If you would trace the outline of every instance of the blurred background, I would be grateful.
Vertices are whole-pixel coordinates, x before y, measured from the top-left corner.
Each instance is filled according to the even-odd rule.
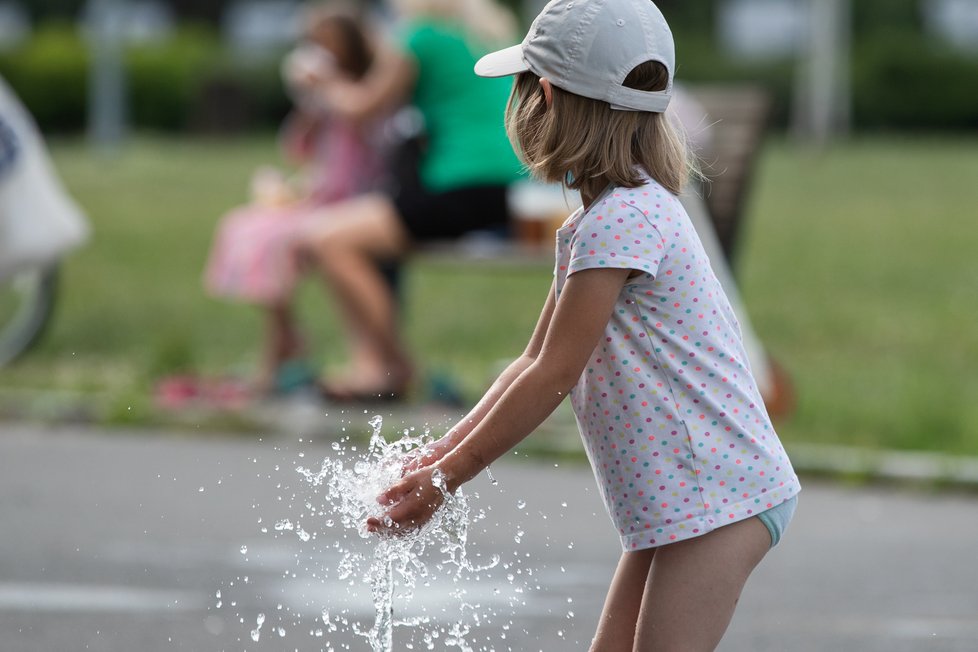
[[[249,200],[249,179],[260,165],[288,166],[280,151],[280,126],[291,106],[280,68],[300,32],[300,4],[281,0],[0,0],[0,353],[0,513],[11,534],[0,549],[0,628],[3,650],[333,649],[366,647],[348,628],[322,638],[324,608],[369,625],[374,605],[329,578],[348,533],[329,520],[294,469],[357,446],[371,414],[382,413],[387,436],[414,427],[447,425],[525,345],[553,273],[546,240],[553,218],[517,229],[517,246],[421,252],[399,270],[400,325],[421,366],[420,387],[399,404],[334,406],[311,397],[253,402],[231,390],[259,366],[262,317],[253,307],[208,297],[201,279],[219,219]],[[733,189],[736,229],[717,225],[754,332],[782,374],[777,429],[803,479],[802,507],[787,537],[753,577],[724,643],[724,650],[972,651],[978,648],[978,569],[973,562],[978,514],[973,494],[934,490],[978,485],[978,0],[657,0],[676,34],[680,82],[705,101],[720,148],[704,157],[709,200]],[[510,551],[538,571],[507,632],[513,649],[585,649],[619,550],[609,527],[581,525],[605,518],[585,464],[580,443],[570,410],[561,409],[517,451],[472,485],[491,514],[472,531],[488,551]],[[36,145],[12,106],[8,85],[36,120],[69,201],[59,204],[57,183],[32,187],[50,211],[75,216],[60,226],[68,253],[53,265],[8,273],[14,222],[38,224],[9,163]],[[333,373],[344,361],[340,320],[318,281],[309,277],[300,288],[297,307],[315,369]],[[166,379],[213,382],[229,394],[168,406],[159,399]],[[365,5],[381,30],[396,30],[391,9],[379,0]],[[525,28],[542,3],[509,1]],[[309,544],[279,524],[286,516],[314,532]],[[496,608],[485,583],[467,587],[485,609]],[[494,642],[504,621],[491,617],[477,633]],[[459,613],[442,607],[430,588],[422,599],[455,623]],[[261,641],[247,633],[269,616]],[[900,490],[913,482],[927,491]]]
[[[762,89],[771,102],[751,173],[732,263],[757,333],[791,378],[797,405],[778,427],[785,441],[978,454],[978,334],[978,255],[978,185],[978,0],[659,0],[678,43],[678,78],[692,87],[705,84]],[[211,300],[201,291],[201,273],[217,218],[245,199],[251,170],[279,159],[274,136],[290,105],[280,79],[280,60],[297,38],[298,3],[274,0],[0,0],[0,73],[37,120],[65,185],[92,223],[92,240],[63,262],[54,314],[33,350],[0,370],[0,417],[113,424],[166,424],[174,416],[155,409],[151,394],[159,378],[178,373],[244,374],[255,365],[259,319],[252,309]],[[406,337],[432,375],[447,374],[465,397],[472,398],[486,385],[492,365],[522,349],[550,280],[548,264],[531,261],[487,268],[421,258],[404,272]],[[307,283],[300,303],[318,364],[336,365],[336,318],[314,283]],[[250,427],[241,414],[195,416],[194,424]],[[526,26],[540,3],[509,2]],[[369,8],[383,19],[388,10],[375,2]]]

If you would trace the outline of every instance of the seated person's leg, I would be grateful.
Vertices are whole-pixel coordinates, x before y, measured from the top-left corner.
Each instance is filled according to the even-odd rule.
[[[320,216],[302,237],[302,249],[315,260],[317,266],[336,295],[340,308],[352,332],[361,334],[362,342],[381,363],[381,369],[367,371],[347,388],[338,388],[336,392],[368,396],[375,394],[401,394],[413,374],[413,365],[398,332],[395,306],[390,286],[381,274],[376,263],[377,259],[394,259],[403,255],[408,248],[409,238],[392,203],[382,195],[369,195],[321,209]]]

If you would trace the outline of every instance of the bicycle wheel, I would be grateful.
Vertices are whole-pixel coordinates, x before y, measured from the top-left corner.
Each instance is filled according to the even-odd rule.
[[[20,272],[5,280],[0,282],[0,367],[8,364],[30,348],[42,335],[51,314],[56,296],[58,269],[57,264],[47,267],[40,267]]]

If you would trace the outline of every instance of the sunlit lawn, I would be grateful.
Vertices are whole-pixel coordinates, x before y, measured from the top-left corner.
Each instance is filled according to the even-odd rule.
[[[780,142],[765,149],[738,265],[756,330],[795,378],[800,402],[795,417],[779,427],[786,440],[945,450],[978,454],[978,239],[978,159],[976,138],[907,140],[890,137],[860,141],[817,155]],[[57,143],[53,151],[66,182],[93,220],[95,239],[66,264],[57,318],[42,345],[14,367],[0,371],[0,388],[81,390],[115,406],[144,405],[156,378],[182,370],[246,375],[254,366],[260,323],[254,310],[204,297],[199,277],[216,217],[245,198],[246,180],[254,167],[276,157],[270,137],[237,142],[140,138],[114,156],[96,156],[79,143]],[[548,268],[450,268],[421,262],[411,266],[405,280],[405,323],[408,339],[429,372],[454,375],[474,397],[500,359],[516,354],[525,342],[551,278]],[[301,308],[317,361],[329,366],[341,365],[344,355],[330,304],[314,282],[303,290]]]
[[[742,267],[746,298],[757,326],[772,350],[789,365],[797,380],[801,406],[793,422],[782,429],[793,439],[978,453],[978,264],[978,159],[975,138],[918,141],[894,139],[862,141],[821,156],[804,155],[783,146],[771,149],[761,172]]]

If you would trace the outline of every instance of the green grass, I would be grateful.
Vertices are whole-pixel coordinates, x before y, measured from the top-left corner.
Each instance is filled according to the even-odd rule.
[[[778,428],[787,440],[978,453],[978,331],[978,229],[973,222],[978,198],[978,141],[972,138],[903,140],[891,137],[861,140],[815,155],[782,142],[767,147],[758,173],[738,263],[745,297],[758,333],[795,379],[800,402],[795,417]],[[57,317],[43,343],[13,367],[0,371],[0,388],[56,389],[86,392],[109,404],[108,419],[143,421],[153,418],[144,406],[155,378],[185,369],[246,374],[255,362],[260,323],[254,310],[204,297],[199,279],[214,224],[222,212],[244,200],[249,171],[276,156],[271,138],[232,142],[140,138],[114,157],[94,155],[80,143],[57,143],[53,153],[66,183],[93,220],[95,238],[66,263]],[[415,264],[406,277],[406,336],[428,370],[450,372],[474,395],[484,385],[498,360],[516,354],[526,341],[551,278],[548,268],[471,269]],[[314,282],[303,289],[300,305],[316,358],[329,367],[344,357],[331,306]]]
[[[911,449],[926,449],[978,454],[978,330],[978,225],[975,220],[978,197],[978,157],[974,156],[976,140],[903,140],[894,138],[856,142],[821,155],[805,154],[783,145],[770,149],[761,168],[741,265],[745,297],[755,322],[767,345],[794,372],[801,404],[794,419],[781,428],[787,439]]]
[[[209,298],[202,293],[201,274],[215,224],[222,213],[245,200],[251,170],[278,157],[271,137],[237,142],[141,138],[114,156],[99,156],[79,142],[55,143],[52,154],[67,186],[87,212],[94,226],[94,239],[65,263],[56,318],[41,345],[12,367],[0,371],[0,388],[82,390],[116,406],[109,411],[127,421],[132,404],[136,421],[144,417],[146,398],[157,377],[190,369],[212,374],[248,375],[256,365],[261,322],[256,309]],[[412,267],[405,277],[407,337],[428,370],[454,374],[471,394],[480,391],[495,361],[520,352],[550,282],[547,268],[501,270],[492,274],[439,267]],[[342,364],[344,353],[332,306],[317,283],[310,279],[301,290],[300,311],[315,357],[327,366]]]

